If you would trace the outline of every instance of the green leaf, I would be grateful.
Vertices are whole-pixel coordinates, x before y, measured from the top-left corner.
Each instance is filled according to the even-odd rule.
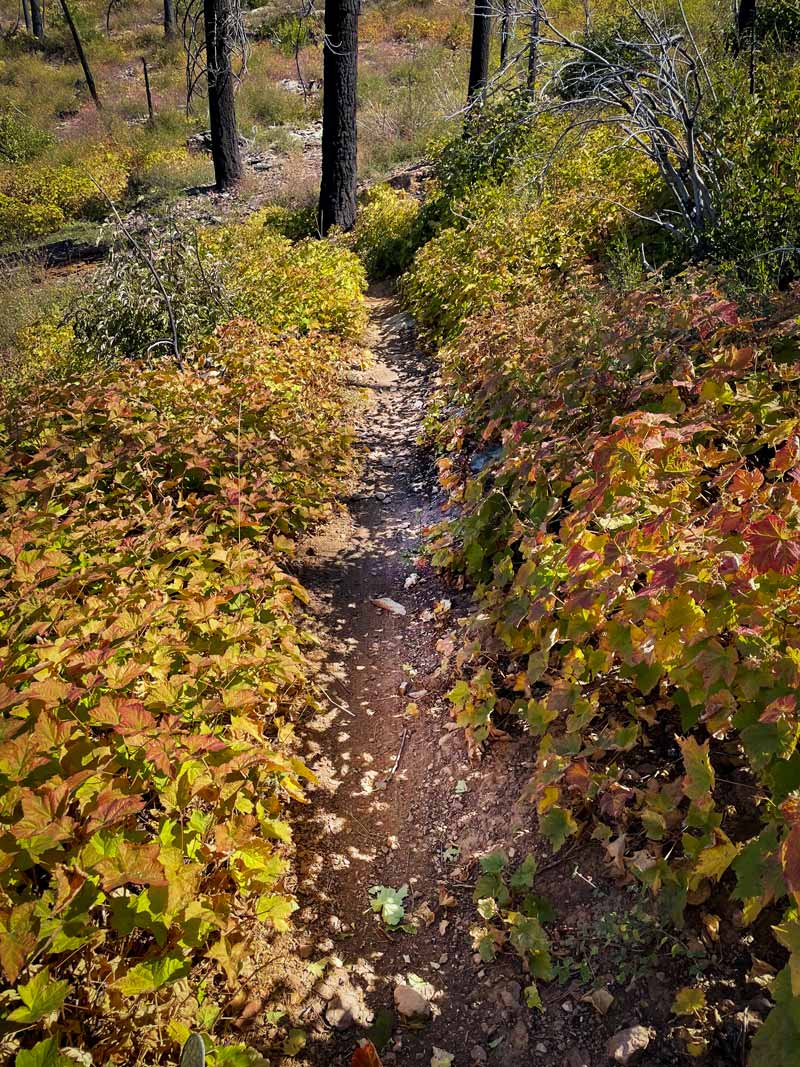
[[[537,1009],[543,1012],[544,1009],[538,989],[534,982],[524,988],[523,993],[526,1005],[529,1009]]]
[[[487,874],[497,874],[501,873],[508,863],[508,858],[505,852],[499,850],[486,854],[480,858],[479,863],[481,870]]]
[[[672,1013],[678,1015],[690,1015],[700,1012],[705,1007],[706,1001],[706,995],[703,989],[692,987],[682,987],[676,994],[672,1006]]]
[[[539,823],[541,832],[548,838],[554,851],[558,852],[567,839],[578,831],[578,825],[571,812],[555,804],[541,817]]]
[[[171,953],[161,958],[141,963],[134,966],[123,976],[116,981],[115,987],[126,996],[133,996],[154,992],[161,987],[187,975],[190,969],[190,962],[181,953]]]
[[[714,773],[710,763],[708,742],[701,745],[691,736],[678,741],[682,754],[686,773],[684,780],[684,791],[687,797],[693,801],[701,800],[714,786]]]
[[[15,1067],[71,1067],[75,1067],[75,1061],[60,1054],[56,1042],[52,1037],[37,1043],[32,1049],[19,1051],[15,1059]]]
[[[28,983],[18,986],[16,991],[24,1006],[11,1012],[8,1017],[11,1021],[29,1024],[36,1022],[45,1017],[60,1010],[71,988],[68,982],[52,980],[47,967],[33,977]]]
[[[259,921],[270,924],[278,931],[282,932],[289,929],[289,916],[300,907],[293,898],[278,894],[262,894],[256,905],[256,916]]]
[[[374,898],[370,901],[373,911],[380,913],[381,917],[388,927],[397,927],[403,920],[405,913],[403,902],[408,892],[408,885],[403,885],[398,890],[383,886],[374,886],[369,889],[369,893]]]
[[[512,892],[521,893],[532,888],[538,863],[532,854],[528,854],[512,875],[509,882]]]
[[[282,1046],[285,1055],[294,1056],[304,1048],[307,1042],[307,1035],[304,1029],[296,1028],[291,1028]]]

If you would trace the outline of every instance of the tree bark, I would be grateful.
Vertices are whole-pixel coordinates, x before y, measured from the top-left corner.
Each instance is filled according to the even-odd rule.
[[[154,122],[154,110],[147,62],[145,57],[141,57],[148,111],[149,123],[152,126]]]
[[[468,102],[473,100],[480,92],[487,83],[489,74],[489,61],[491,30],[491,9],[489,5],[489,0],[475,0],[471,47],[471,55],[468,82]]]
[[[541,9],[539,0],[534,0],[531,16],[530,37],[528,60],[528,66],[526,82],[528,91],[532,94],[535,90],[538,69],[539,48],[538,39],[540,31]]]
[[[235,79],[232,66],[232,45],[231,21],[234,16],[229,0],[204,0],[204,15],[206,42],[206,56],[209,112],[215,181],[218,191],[225,191],[235,185],[243,175],[236,121],[234,97]]]
[[[78,57],[81,64],[88,89],[97,109],[101,111],[101,104],[97,92],[93,76],[87,60],[77,28],[74,22],[66,0],[60,0],[61,8],[73,39]]]
[[[44,39],[44,16],[42,0],[30,0],[31,22],[33,35],[40,41]]]
[[[359,0],[326,0],[323,53],[323,110],[322,169],[319,206],[320,231],[325,234],[335,225],[346,231],[352,230],[356,216],[357,170],[357,125],[356,121]]]
[[[511,33],[511,0],[504,0],[501,31],[500,66],[502,70],[505,66],[507,61],[510,37]]]
[[[171,40],[177,36],[177,17],[175,0],[164,0],[164,31],[166,39]]]
[[[740,0],[737,12],[737,30],[741,34],[754,25],[756,14],[756,0]]]
[[[29,0],[22,0],[22,8],[27,33],[32,33],[32,24],[29,4]]]

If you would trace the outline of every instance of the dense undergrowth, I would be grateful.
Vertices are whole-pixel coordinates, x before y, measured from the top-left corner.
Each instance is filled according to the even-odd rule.
[[[183,308],[180,361],[150,343],[164,334],[163,307],[139,305],[135,331],[114,303],[141,283],[139,257],[129,250],[99,271],[95,291],[61,320],[27,333],[30,345],[6,380],[0,436],[2,491],[0,538],[3,727],[0,742],[0,945],[4,1056],[22,1045],[17,1064],[61,1063],[70,1045],[100,1063],[154,1062],[181,1045],[191,1029],[217,1032],[265,959],[271,935],[285,929],[295,904],[285,884],[291,860],[291,814],[311,774],[291,752],[295,723],[317,704],[307,655],[314,644],[299,615],[306,594],[280,564],[299,533],[324,515],[350,464],[339,368],[358,356],[351,339],[363,323],[362,270],[353,254],[317,243],[294,246],[268,232],[256,217],[247,225],[199,237],[201,263],[217,280],[218,311],[211,321],[197,314],[213,293],[185,286],[186,260],[161,256],[164,286]],[[212,1063],[242,1062],[234,1044],[212,1053]]]
[[[536,742],[537,756],[530,791],[542,832],[556,849],[586,831],[603,844],[618,875],[646,885],[674,924],[710,919],[745,931],[765,915],[778,943],[765,950],[780,972],[772,988],[775,1006],[754,1041],[751,1063],[792,1063],[798,1035],[800,920],[800,762],[797,700],[800,689],[800,555],[799,294],[797,290],[796,141],[789,117],[791,54],[759,54],[758,95],[750,97],[724,49],[714,69],[724,88],[712,107],[724,158],[716,225],[693,257],[681,240],[649,223],[666,201],[658,170],[604,125],[551,153],[567,121],[551,114],[524,119],[527,102],[507,97],[473,118],[470,130],[440,150],[429,197],[415,225],[423,244],[402,283],[406,299],[441,361],[442,381],[429,423],[452,516],[432,533],[432,562],[473,591],[474,606],[451,660],[459,676],[450,694],[453,715],[478,745],[503,730],[526,730]],[[553,977],[536,900],[514,905],[502,872],[506,857],[492,854],[483,866],[476,945],[487,960],[507,942],[518,950],[533,977]],[[702,1010],[685,1030],[687,1051],[701,1056],[710,1042]],[[524,896],[533,879],[525,875],[516,887]]]

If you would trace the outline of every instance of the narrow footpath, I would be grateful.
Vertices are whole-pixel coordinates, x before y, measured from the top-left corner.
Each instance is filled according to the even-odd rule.
[[[639,890],[612,879],[602,847],[588,839],[565,848],[555,857],[538,837],[534,804],[525,794],[535,758],[532,740],[522,732],[497,736],[478,761],[468,753],[464,734],[452,721],[446,696],[453,678],[441,671],[441,662],[458,646],[469,599],[446,585],[419,556],[425,528],[443,516],[431,458],[417,443],[437,371],[416,345],[413,325],[393,296],[373,290],[368,298],[372,363],[350,373],[349,384],[360,393],[356,446],[363,458],[360,482],[335,517],[305,543],[297,564],[322,632],[322,675],[330,709],[303,724],[301,755],[319,777],[298,838],[295,941],[280,959],[291,1026],[303,1031],[305,1046],[285,1062],[317,1067],[350,1067],[359,1039],[372,1035],[386,1067],[599,1067],[608,1063],[607,1042],[623,1027],[652,1028],[647,1067],[685,1063],[667,1034],[673,978],[659,970],[655,955],[643,974],[601,1012],[585,996],[587,987],[606,988],[642,964],[642,944],[624,934]],[[552,949],[565,968],[560,981],[542,985],[543,1013],[524,1004],[525,977],[520,960],[508,946],[488,965],[474,951],[470,930],[480,923],[473,898],[478,856],[503,848],[514,867],[530,852],[541,864],[534,888],[553,904]],[[399,927],[389,928],[370,905],[378,894],[404,913]]]
[[[516,804],[529,770],[529,751],[509,760],[508,744],[474,768],[469,762],[463,733],[449,720],[446,679],[438,675],[442,654],[457,629],[458,599],[418,557],[424,526],[439,517],[432,463],[417,444],[434,369],[417,348],[412,323],[392,296],[368,296],[374,363],[352,377],[352,385],[367,392],[357,447],[364,452],[362,478],[344,510],[305,545],[300,576],[313,595],[332,649],[325,668],[332,710],[304,728],[311,741],[304,756],[320,778],[300,859],[298,929],[315,933],[299,951],[311,959],[334,957],[302,1011],[312,1038],[303,1053],[314,1066],[349,1065],[353,1050],[370,1024],[393,1025],[393,1036],[381,1053],[384,1064],[430,1064],[436,1047],[454,1055],[456,1064],[491,1062],[530,1064],[531,1013],[523,1004],[514,962],[485,969],[474,961],[468,929],[477,920],[466,866],[475,854],[517,836],[519,854],[525,851],[531,809]],[[370,907],[370,888],[409,889],[403,901],[408,930],[390,931]],[[402,1007],[432,1012],[430,1019],[404,1020],[394,999],[398,985],[412,988]],[[491,1054],[503,1044],[502,1059]]]

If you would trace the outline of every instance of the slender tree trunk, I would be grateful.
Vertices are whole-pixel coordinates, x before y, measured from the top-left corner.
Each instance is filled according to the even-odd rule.
[[[502,70],[505,66],[507,61],[511,30],[511,0],[504,0],[501,31],[500,66]]]
[[[468,82],[468,101],[472,101],[487,83],[489,74],[489,59],[491,32],[491,9],[489,5],[489,0],[475,0],[471,47],[471,55]]]
[[[148,67],[145,57],[141,57],[142,64],[149,120],[151,127],[154,122],[154,110],[150,83]]]
[[[44,16],[42,0],[30,0],[31,22],[33,35],[40,41],[44,39]]]
[[[540,31],[541,9],[539,0],[534,0],[531,16],[530,37],[526,85],[530,93],[534,93],[538,72],[539,46],[538,38]]]
[[[28,33],[32,33],[32,27],[31,14],[29,4],[29,0],[22,0],[22,8],[26,29]]]
[[[101,111],[101,104],[97,92],[93,76],[87,60],[77,28],[74,22],[66,0],[60,0],[61,8],[68,26],[70,30],[89,91],[97,109]]]
[[[177,35],[177,17],[175,0],[164,0],[164,29],[165,37],[169,40],[174,39]]]
[[[242,177],[242,165],[239,147],[234,98],[235,79],[232,66],[232,20],[234,16],[229,0],[204,0],[204,11],[208,94],[212,149],[216,186],[219,191],[225,191],[235,185]]]
[[[356,111],[359,0],[326,0],[323,53],[323,109],[322,170],[319,205],[319,228],[324,235],[334,225],[345,231],[352,230],[356,216],[357,170],[357,134]]]

